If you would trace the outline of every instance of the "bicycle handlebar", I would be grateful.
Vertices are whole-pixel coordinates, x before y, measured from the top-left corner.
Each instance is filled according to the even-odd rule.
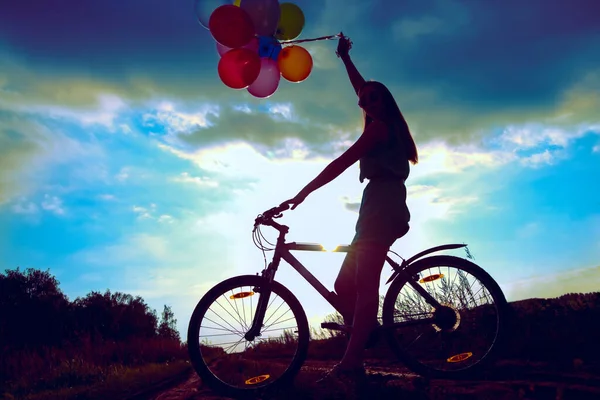
[[[287,210],[291,207],[286,203],[282,203],[281,205],[272,208],[258,215],[255,220],[255,227],[260,224],[267,225],[272,225],[273,223],[272,219],[281,218],[282,216],[282,212]]]

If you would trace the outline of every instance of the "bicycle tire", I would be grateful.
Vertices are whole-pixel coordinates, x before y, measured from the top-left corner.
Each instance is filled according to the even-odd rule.
[[[297,347],[290,363],[282,374],[275,379],[266,378],[267,380],[258,384],[247,384],[243,388],[232,385],[214,374],[204,358],[199,335],[202,322],[210,306],[221,296],[236,288],[245,287],[256,288],[264,284],[264,278],[253,275],[242,275],[225,280],[215,286],[206,293],[198,303],[193,312],[189,324],[187,337],[188,343],[188,350],[192,365],[199,376],[211,389],[220,394],[231,397],[238,398],[254,397],[271,391],[287,383],[291,384],[299,371],[307,356],[310,334],[307,319],[304,311],[298,300],[286,287],[274,280],[271,284],[271,298],[275,294],[281,298],[289,307],[296,319],[297,327]],[[209,347],[204,347],[207,354]]]
[[[493,299],[497,309],[497,331],[490,348],[481,357],[478,361],[463,368],[458,368],[450,370],[440,370],[420,361],[403,348],[396,335],[398,333],[402,334],[404,327],[385,331],[385,336],[390,347],[398,358],[409,368],[414,372],[425,377],[432,378],[452,379],[471,378],[484,371],[485,367],[496,358],[504,343],[505,335],[510,325],[509,314],[509,306],[501,289],[494,279],[483,269],[471,261],[458,257],[446,255],[438,255],[419,259],[407,267],[405,278],[399,278],[393,281],[385,296],[382,312],[383,325],[388,325],[394,323],[394,311],[396,307],[396,301],[403,287],[408,284],[408,280],[422,272],[431,268],[444,266],[458,269],[473,275],[489,293]],[[454,357],[450,357],[445,360],[449,363],[463,362],[465,360],[460,357],[455,360],[450,360]],[[471,357],[473,353],[463,352],[455,356]],[[456,319],[460,322],[460,316]],[[439,279],[434,276],[433,279]]]

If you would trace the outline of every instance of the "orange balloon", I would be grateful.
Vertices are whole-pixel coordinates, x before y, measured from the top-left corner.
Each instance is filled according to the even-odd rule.
[[[302,47],[297,45],[292,45],[282,49],[278,57],[278,63],[281,74],[286,80],[293,82],[300,82],[306,79],[309,75],[312,69],[313,63],[312,57],[308,51]]]
[[[255,52],[246,48],[236,48],[229,51],[222,56],[218,64],[218,74],[224,84],[234,89],[242,89],[246,88],[254,82],[259,75],[261,68],[261,61],[259,55]]]

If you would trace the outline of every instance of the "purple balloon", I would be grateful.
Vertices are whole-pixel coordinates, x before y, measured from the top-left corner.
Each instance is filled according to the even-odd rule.
[[[277,29],[280,17],[280,5],[278,0],[242,0],[239,6],[248,13],[255,27],[256,34],[260,36],[273,36]]]
[[[248,92],[252,95],[259,98],[265,98],[270,96],[277,90],[281,76],[277,61],[266,57],[261,59],[261,67],[259,75],[255,81],[247,88]]]
[[[251,40],[247,45],[241,46],[244,48],[254,51],[258,53],[259,51],[259,38],[255,37],[251,39]],[[222,56],[230,50],[232,49],[228,47],[223,45],[218,42],[216,42],[216,47],[218,52],[220,56]]]

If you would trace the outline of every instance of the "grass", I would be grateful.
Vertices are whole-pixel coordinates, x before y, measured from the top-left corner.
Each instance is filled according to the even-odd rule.
[[[95,342],[87,341],[60,348],[46,348],[35,350],[21,350],[3,351],[3,356],[0,360],[0,400],[17,399],[29,400],[54,399],[99,399],[122,398],[148,387],[164,379],[176,376],[191,368],[187,361],[187,351],[179,342],[161,339],[139,339],[126,342]]]
[[[122,399],[133,396],[141,391],[147,390],[150,385],[159,383],[165,380],[179,376],[192,370],[188,362],[182,360],[171,363],[142,365],[137,367],[113,367],[108,374],[102,376],[93,383],[71,387],[65,387],[53,390],[46,390],[21,397],[14,397],[15,399],[30,400],[89,400]]]

